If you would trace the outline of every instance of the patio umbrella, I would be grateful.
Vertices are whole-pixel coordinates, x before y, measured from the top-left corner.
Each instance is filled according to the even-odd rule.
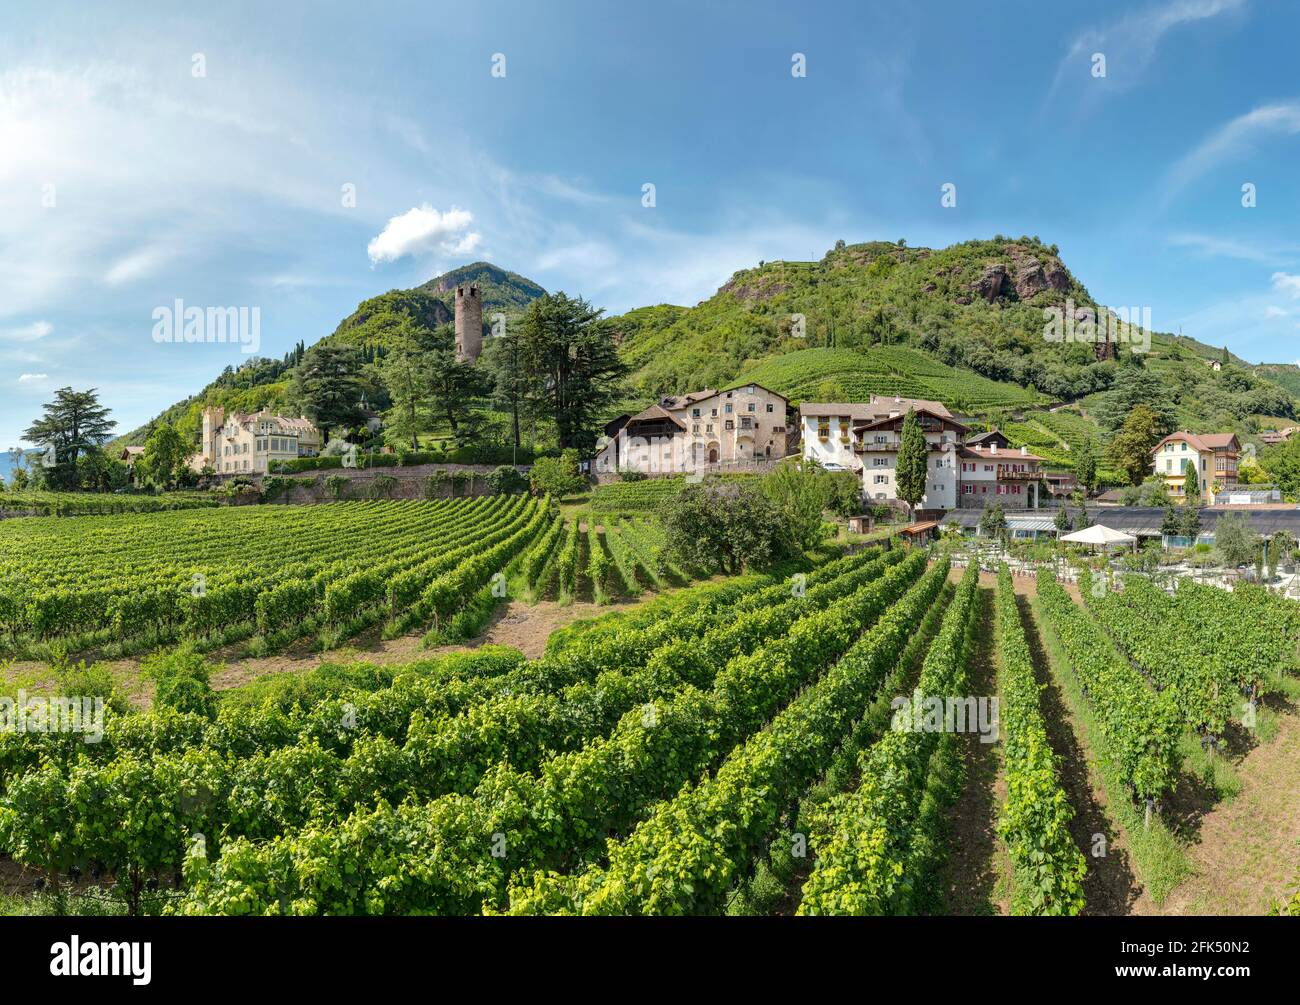
[[[1136,537],[1113,529],[1100,524],[1095,524],[1088,527],[1061,537],[1060,541],[1093,545],[1131,544],[1137,541]]]

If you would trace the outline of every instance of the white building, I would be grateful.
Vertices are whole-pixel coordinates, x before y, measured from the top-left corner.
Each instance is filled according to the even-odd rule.
[[[599,474],[627,468],[648,473],[677,473],[776,460],[786,456],[788,399],[755,383],[720,391],[709,389],[665,398],[622,423],[595,454],[593,468]]]
[[[800,406],[802,458],[815,461],[829,470],[845,469],[858,474],[862,468],[861,460],[855,451],[852,430],[854,424],[873,419],[872,405],[862,403],[833,403],[807,402]]]
[[[920,510],[946,510],[957,506],[958,482],[956,455],[968,427],[956,421],[942,403],[926,400],[874,396],[868,406],[872,414],[867,420],[855,423],[853,428],[854,448],[860,459],[864,490],[869,499],[879,502],[897,501],[897,460],[903,424],[909,410],[914,412],[928,446],[926,491],[916,508]]]

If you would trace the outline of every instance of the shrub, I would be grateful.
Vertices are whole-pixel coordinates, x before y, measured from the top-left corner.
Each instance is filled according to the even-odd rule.
[[[665,529],[669,556],[692,569],[701,570],[718,569],[733,574],[743,569],[764,567],[787,554],[790,535],[775,504],[761,492],[739,482],[716,481],[689,485],[665,501],[661,514]]]
[[[398,479],[392,475],[380,474],[370,481],[367,491],[370,498],[386,498],[391,496],[399,484]]]
[[[172,709],[179,712],[197,714],[213,720],[216,713],[216,696],[210,685],[211,666],[188,643],[169,653],[157,653],[145,659],[141,667],[143,675],[156,682],[155,707]]]
[[[579,468],[577,450],[567,450],[558,458],[541,458],[533,466],[530,472],[529,481],[534,493],[541,495],[548,494],[557,499],[578,493],[586,486]]]
[[[521,493],[529,489],[529,480],[515,468],[506,464],[498,467],[488,475],[486,480],[489,492],[494,495],[504,495]]]

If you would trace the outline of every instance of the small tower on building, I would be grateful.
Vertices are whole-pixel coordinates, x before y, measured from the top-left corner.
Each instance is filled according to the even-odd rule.
[[[458,361],[476,361],[481,353],[483,336],[482,317],[482,303],[477,285],[456,287],[454,307],[456,352]]]
[[[224,422],[224,408],[209,406],[202,411],[202,444],[201,449],[205,462],[210,464],[215,468],[217,464],[217,459],[220,455],[219,444],[219,434]]]

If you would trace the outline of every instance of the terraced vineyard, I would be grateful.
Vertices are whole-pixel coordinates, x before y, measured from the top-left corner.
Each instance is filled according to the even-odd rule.
[[[950,367],[920,352],[900,347],[876,347],[866,350],[812,348],[777,356],[741,374],[730,386],[756,382],[789,398],[795,404],[802,400],[818,400],[823,385],[829,381],[838,384],[837,396],[843,391],[843,400],[866,401],[872,394],[901,396],[938,400],[952,408],[974,410],[1032,404],[1044,400],[1042,396],[1013,384],[995,381],[970,371]]]
[[[365,502],[299,507],[245,507],[69,520],[17,519],[0,523],[0,647],[20,653],[52,642],[72,651],[135,639],[150,644],[183,638],[224,640],[253,634],[281,642],[310,630],[330,631],[338,636],[378,622],[438,625],[453,617],[556,521],[550,503],[521,496],[433,502]]]

